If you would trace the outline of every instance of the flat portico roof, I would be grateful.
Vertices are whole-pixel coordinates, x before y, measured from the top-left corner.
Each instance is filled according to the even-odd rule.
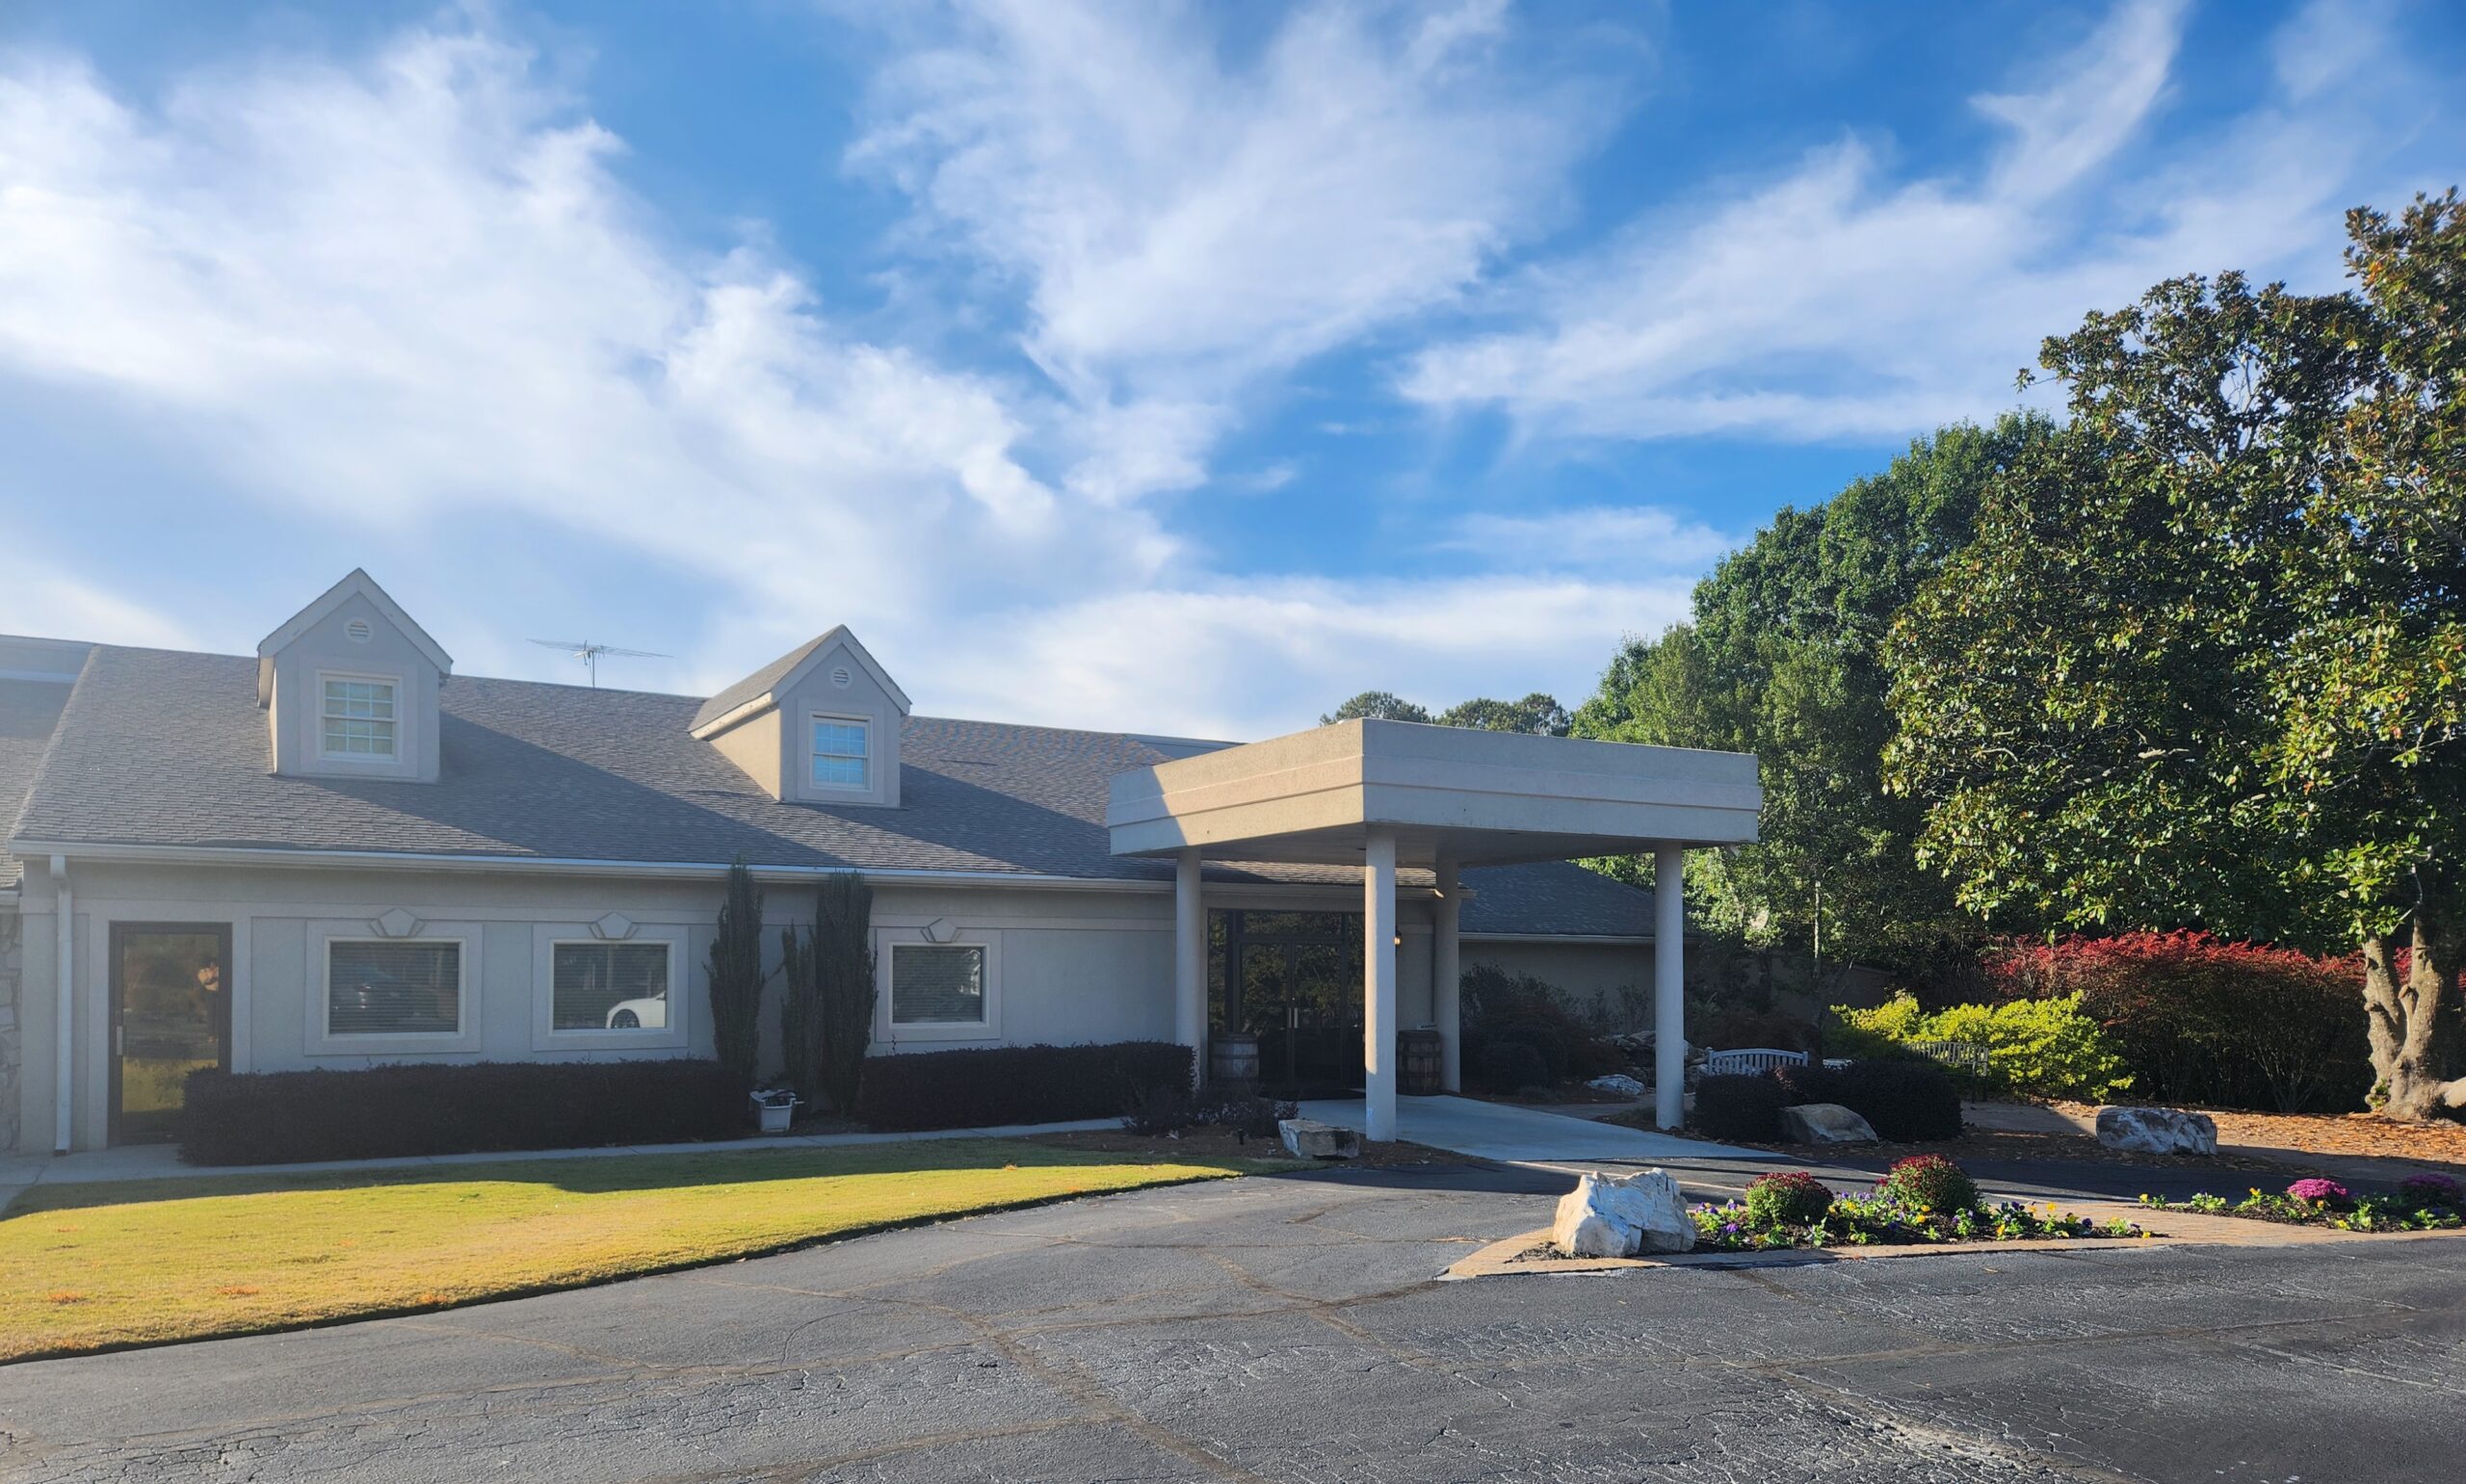
[[[1392,833],[1401,866],[1489,865],[1629,853],[1647,846],[1713,846],[1754,842],[1762,797],[1754,756],[1379,720],[1354,720],[1139,768],[1112,779],[1107,820],[1115,855],[1169,855],[1195,847],[1203,857],[1313,864],[1359,864],[1371,830]]]

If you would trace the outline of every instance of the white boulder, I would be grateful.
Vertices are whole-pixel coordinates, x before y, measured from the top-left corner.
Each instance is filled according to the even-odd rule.
[[[2166,1108],[2109,1106],[2098,1108],[2095,1120],[2096,1137],[2102,1146],[2124,1153],[2215,1155],[2217,1147],[2215,1122],[2206,1114]]]
[[[1780,1111],[1785,1140],[1790,1142],[1823,1144],[1876,1142],[1878,1136],[1862,1115],[1842,1105],[1825,1102],[1784,1106]]]
[[[1590,1080],[1586,1085],[1591,1089],[1634,1097],[1642,1096],[1646,1089],[1643,1083],[1631,1076],[1613,1073]]]
[[[1319,1159],[1352,1159],[1360,1156],[1359,1135],[1353,1131],[1304,1118],[1279,1120],[1279,1131],[1284,1146],[1297,1157]]]
[[[1644,1253],[1673,1253],[1691,1250],[1697,1234],[1674,1177],[1657,1168],[1625,1177],[1583,1175],[1576,1188],[1559,1202],[1552,1230],[1552,1244],[1569,1257],[1629,1258]]]

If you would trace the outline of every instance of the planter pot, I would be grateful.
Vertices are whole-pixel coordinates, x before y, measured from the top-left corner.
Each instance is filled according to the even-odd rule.
[[[1260,1066],[1258,1039],[1254,1034],[1234,1032],[1215,1034],[1210,1045],[1210,1072],[1213,1080],[1222,1084],[1247,1086],[1257,1082]]]
[[[760,1132],[764,1133],[783,1133],[789,1131],[796,1101],[793,1094],[783,1092],[771,1094],[755,1093],[751,1100],[757,1115]]]

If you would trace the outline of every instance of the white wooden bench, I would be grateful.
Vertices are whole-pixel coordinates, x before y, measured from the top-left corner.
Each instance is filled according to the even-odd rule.
[[[1750,1048],[1712,1052],[1708,1054],[1704,1066],[1705,1075],[1758,1075],[1781,1066],[1804,1066],[1809,1059],[1803,1052],[1771,1048]]]

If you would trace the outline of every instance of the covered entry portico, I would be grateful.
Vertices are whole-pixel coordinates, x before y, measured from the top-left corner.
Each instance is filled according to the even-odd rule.
[[[1374,720],[1351,721],[1141,768],[1112,780],[1108,819],[1113,853],[1176,860],[1175,1029],[1205,1065],[1208,932],[1201,873],[1205,860],[1351,866],[1363,868],[1365,1115],[1371,1138],[1394,1138],[1398,1081],[1397,930],[1399,871],[1428,871],[1433,924],[1433,1017],[1442,1039],[1444,1087],[1460,1089],[1458,878],[1463,868],[1651,851],[1661,882],[1680,880],[1685,849],[1753,842],[1761,798],[1753,756]],[[1654,938],[1657,1117],[1664,1129],[1680,1124],[1683,1055],[1683,895],[1671,889],[1657,894]]]

